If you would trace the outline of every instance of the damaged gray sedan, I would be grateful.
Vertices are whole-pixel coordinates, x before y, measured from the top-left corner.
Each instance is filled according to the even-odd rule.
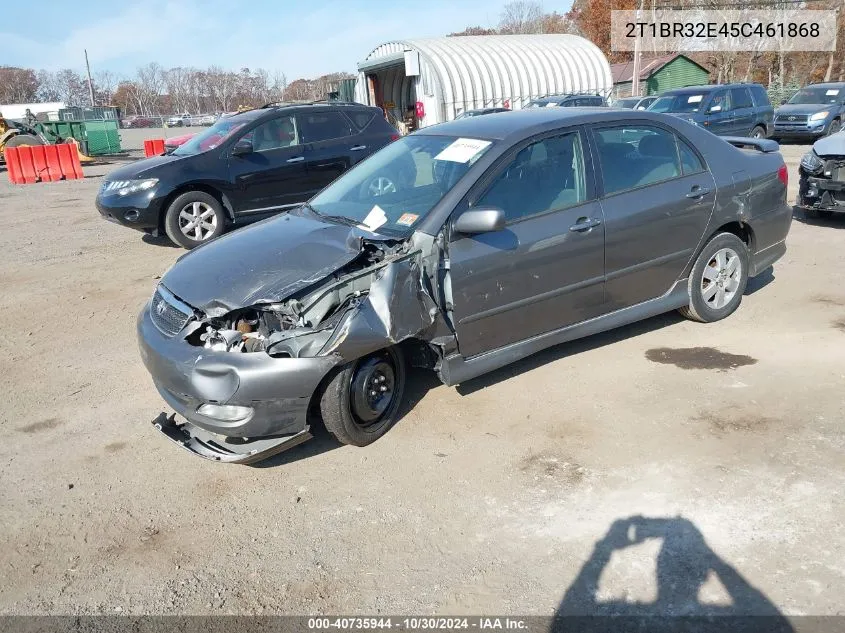
[[[455,385],[554,345],[675,309],[703,323],[723,319],[738,307],[748,278],[763,271],[783,255],[792,212],[786,201],[786,169],[773,141],[731,138],[745,150],[675,117],[637,111],[539,109],[464,119],[426,129],[395,142],[339,178],[305,206],[212,241],[185,255],[167,272],[137,321],[142,357],[160,394],[180,418],[163,413],[153,422],[161,432],[196,455],[225,462],[251,463],[308,440],[313,423],[320,421],[342,443],[364,446],[382,436],[401,415],[408,366],[430,367],[446,385]]]
[[[829,217],[834,213],[845,213],[845,132],[838,132],[815,142],[811,151],[802,157],[799,168],[799,193],[797,203],[808,217]]]

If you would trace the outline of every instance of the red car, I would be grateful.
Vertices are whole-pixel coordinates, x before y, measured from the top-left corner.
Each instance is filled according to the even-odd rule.
[[[123,118],[121,121],[122,128],[141,128],[156,127],[160,125],[160,122],[154,119],[137,115],[131,115]]]
[[[167,151],[172,150],[182,145],[189,140],[195,136],[195,133],[186,134],[165,139],[165,150]]]

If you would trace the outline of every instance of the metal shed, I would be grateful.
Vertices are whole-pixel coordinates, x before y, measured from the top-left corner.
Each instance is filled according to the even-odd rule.
[[[613,82],[608,60],[596,45],[582,37],[562,34],[514,35],[466,36],[392,41],[379,45],[358,65],[359,77],[356,87],[356,101],[385,108],[400,120],[409,106],[416,107],[420,127],[454,119],[462,111],[484,107],[505,107],[519,109],[534,98],[552,94],[583,93],[609,95]]]

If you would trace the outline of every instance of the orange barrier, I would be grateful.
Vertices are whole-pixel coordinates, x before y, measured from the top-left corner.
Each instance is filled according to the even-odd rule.
[[[164,139],[144,140],[144,153],[145,157],[149,157],[163,154],[165,150],[165,143]]]
[[[71,144],[23,146],[5,148],[4,153],[10,181],[14,184],[29,184],[40,182],[56,181],[66,179],[80,179],[84,177],[78,152],[76,146]]]

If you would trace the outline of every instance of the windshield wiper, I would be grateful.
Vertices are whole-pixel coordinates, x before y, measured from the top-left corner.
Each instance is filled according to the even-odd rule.
[[[302,206],[315,215],[323,219],[350,226],[359,226],[360,222],[345,216],[337,215],[328,215],[320,212],[313,208],[309,203],[302,204]]]

